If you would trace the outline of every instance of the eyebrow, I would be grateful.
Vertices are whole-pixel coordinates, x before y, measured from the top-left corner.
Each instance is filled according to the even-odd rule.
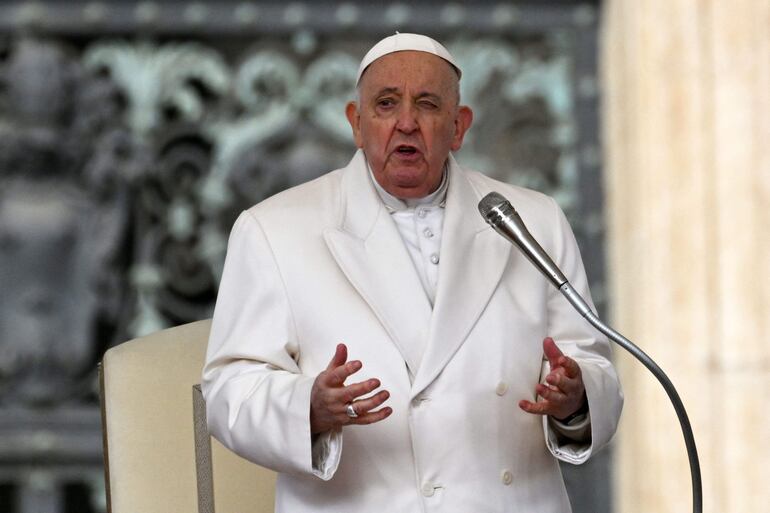
[[[376,98],[386,94],[400,94],[398,88],[394,87],[385,87],[378,91],[374,97]]]
[[[419,94],[418,93],[417,98],[420,99],[425,98],[430,99],[438,103],[442,103],[442,97],[437,94],[428,92],[423,92]]]
[[[388,94],[396,94],[400,96],[402,95],[398,87],[385,87],[378,91],[375,98]],[[426,91],[424,91],[417,94],[416,97],[418,99],[423,98],[427,98],[432,99],[440,103],[442,99],[438,94]]]

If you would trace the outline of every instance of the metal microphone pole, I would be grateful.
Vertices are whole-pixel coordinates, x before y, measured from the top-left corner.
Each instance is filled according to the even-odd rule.
[[[643,364],[658,380],[667,394],[676,412],[684,438],[690,467],[693,502],[693,513],[702,513],[702,488],[701,473],[695,440],[689,419],[680,397],[673,384],[662,369],[643,351],[629,340],[601,320],[591,309],[587,303],[573,287],[555,264],[531,235],[510,203],[501,195],[493,192],[484,197],[479,204],[479,210],[487,222],[502,236],[516,245],[535,266],[565,297],[576,310],[594,327],[614,342],[622,347]]]
[[[687,413],[678,393],[673,384],[663,370],[642,350],[621,334],[602,321],[590,308],[585,301],[572,287],[569,282],[565,282],[559,289],[567,299],[583,316],[594,327],[634,356],[638,360],[656,377],[666,392],[676,412],[684,438],[690,467],[692,487],[693,505],[693,513],[702,513],[702,489],[701,474],[695,439]]]

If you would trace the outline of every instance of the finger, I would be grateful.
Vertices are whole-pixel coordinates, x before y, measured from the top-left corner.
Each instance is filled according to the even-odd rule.
[[[338,387],[344,385],[345,380],[351,375],[359,371],[362,367],[362,362],[358,360],[354,360],[345,363],[342,365],[330,371],[327,371],[326,385],[333,387]]]
[[[567,398],[567,395],[559,389],[555,389],[548,386],[542,384],[538,384],[535,388],[537,394],[544,399],[551,402],[565,402]]]
[[[546,337],[543,341],[543,348],[544,354],[548,360],[550,365],[552,369],[559,366],[559,358],[563,356],[563,354],[554,341],[551,337]]]
[[[379,380],[374,378],[368,380],[346,386],[340,391],[340,401],[346,404],[352,402],[362,396],[370,393],[378,388],[381,384]]]
[[[545,382],[550,385],[557,388],[561,388],[565,386],[569,386],[568,379],[564,373],[564,369],[559,368],[559,369],[553,371],[548,374],[545,379]]]
[[[359,417],[354,418],[350,419],[350,424],[361,425],[366,425],[381,421],[391,415],[393,411],[391,407],[384,407],[382,409],[366,413],[365,415],[359,415]]]
[[[550,373],[545,380],[548,385],[556,389],[567,396],[578,395],[584,393],[584,388],[578,379],[567,377],[564,369],[558,369],[560,370]]]
[[[579,376],[581,372],[580,368],[577,362],[571,358],[566,356],[562,356],[559,360],[561,369],[562,367],[565,371],[565,375],[570,378],[575,378]]]
[[[347,358],[347,349],[345,344],[340,343],[336,347],[335,353],[327,367],[327,370],[330,371],[342,365],[346,362]]]
[[[352,403],[354,409],[359,416],[364,415],[382,405],[390,396],[389,392],[385,390],[366,398],[357,400]]]
[[[553,416],[559,418],[559,414],[562,409],[559,405],[553,402],[545,400],[536,402],[527,401],[526,399],[519,402],[519,407],[527,413],[544,416]]]
[[[549,415],[550,404],[546,401],[534,402],[526,400],[521,400],[518,404],[521,409],[528,413],[540,415]]]

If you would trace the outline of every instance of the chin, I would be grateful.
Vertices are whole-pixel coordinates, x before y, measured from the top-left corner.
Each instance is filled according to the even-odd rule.
[[[403,188],[423,188],[428,180],[427,173],[421,170],[409,169],[401,169],[388,173],[388,181],[396,187]]]
[[[432,192],[440,183],[440,175],[437,183],[432,185],[428,183],[430,179],[428,171],[422,166],[418,167],[401,167],[397,169],[392,168],[385,171],[384,176],[387,186],[379,180],[381,185],[391,194],[402,199],[412,199],[426,196]]]
[[[422,182],[416,183],[392,182],[388,192],[401,199],[413,199],[423,197],[428,195],[436,188],[427,186]]]

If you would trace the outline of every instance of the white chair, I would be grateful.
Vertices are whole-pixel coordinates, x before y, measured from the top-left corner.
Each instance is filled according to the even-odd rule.
[[[206,320],[168,329],[118,345],[105,353],[100,369],[101,402],[108,513],[191,513],[197,510],[201,513],[267,513],[274,510],[274,473],[244,460],[211,439],[205,427],[205,409],[200,391],[193,388],[200,378],[211,321]]]

